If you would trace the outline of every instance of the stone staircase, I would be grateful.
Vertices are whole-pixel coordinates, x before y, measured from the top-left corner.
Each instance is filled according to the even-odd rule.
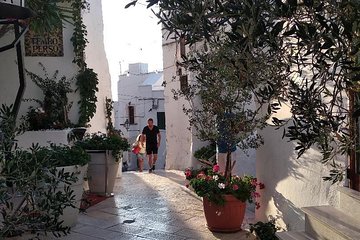
[[[299,232],[292,231],[286,232],[280,232],[276,235],[282,240],[315,240],[319,239],[324,240],[360,240],[360,192],[355,191],[348,188],[341,187],[339,190],[339,205],[337,208],[330,206],[322,206],[304,207],[302,209],[305,214],[305,231]]]

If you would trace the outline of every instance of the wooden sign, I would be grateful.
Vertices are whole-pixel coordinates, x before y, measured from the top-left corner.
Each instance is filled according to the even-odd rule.
[[[41,34],[37,34],[29,30],[25,35],[25,56],[33,56],[56,57],[61,57],[64,55],[63,48],[63,34],[62,27],[60,27],[50,32],[46,32]]]

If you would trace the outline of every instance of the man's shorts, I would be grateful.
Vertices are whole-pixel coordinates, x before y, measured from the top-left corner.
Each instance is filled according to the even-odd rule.
[[[150,144],[146,144],[146,151],[147,155],[154,154],[158,154],[158,149],[157,144],[154,145]]]

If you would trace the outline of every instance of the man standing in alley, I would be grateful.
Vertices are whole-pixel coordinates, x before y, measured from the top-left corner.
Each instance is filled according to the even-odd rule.
[[[143,136],[142,139],[143,142],[145,138],[146,144],[146,152],[148,160],[149,166],[149,173],[150,173],[155,170],[155,164],[157,160],[158,149],[160,146],[161,139],[161,135],[159,129],[156,125],[153,124],[153,120],[154,119],[150,118],[147,121],[147,126],[144,127],[142,133]]]

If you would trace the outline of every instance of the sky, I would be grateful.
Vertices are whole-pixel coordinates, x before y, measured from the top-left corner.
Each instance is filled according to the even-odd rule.
[[[113,100],[117,101],[117,84],[119,73],[124,74],[128,69],[128,64],[139,62],[148,63],[150,71],[163,70],[162,58],[161,25],[157,24],[158,20],[151,10],[146,8],[145,0],[140,0],[137,6],[124,9],[125,5],[132,0],[102,0],[104,28],[104,37],[105,49],[109,65],[112,87],[112,96]]]

